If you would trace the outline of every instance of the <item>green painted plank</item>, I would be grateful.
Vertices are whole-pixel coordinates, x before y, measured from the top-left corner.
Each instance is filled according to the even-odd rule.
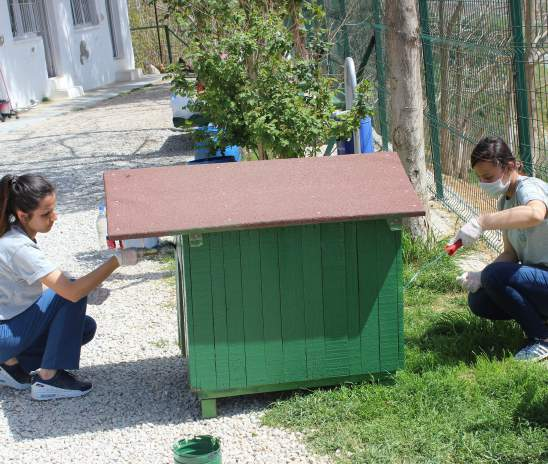
[[[223,245],[223,253],[225,277],[226,300],[227,314],[227,340],[229,352],[230,380],[230,388],[242,388],[246,386],[246,374],[243,315],[242,300],[242,288],[239,232],[233,231],[222,233]]]
[[[191,386],[195,387],[198,382],[197,378],[196,359],[195,345],[194,328],[193,308],[192,295],[191,277],[190,254],[190,250],[188,236],[184,235],[182,239],[183,274],[184,276],[184,293],[186,322],[186,326],[183,326],[183,330],[185,331],[188,348],[187,366],[189,371],[189,381]]]
[[[242,277],[242,298],[244,318],[244,328],[247,386],[264,384],[267,377],[266,373],[267,367],[265,363],[264,332],[263,328],[260,263],[260,255],[259,232],[255,230],[240,231],[240,242]]]
[[[344,223],[328,223],[321,226],[322,273],[324,320],[325,324],[325,377],[333,377],[349,374],[348,331],[348,325],[346,291],[345,236]]]
[[[218,233],[208,235],[210,247],[210,259],[212,290],[212,303],[214,322],[214,340],[217,389],[222,390],[230,387],[230,379],[229,350],[227,340],[227,311],[225,281],[223,250],[223,241],[222,234]]]
[[[200,390],[192,390],[201,399],[226,398],[228,397],[270,392],[276,392],[288,390],[308,389],[318,387],[352,383],[375,382],[381,382],[385,380],[391,380],[391,373],[374,373],[370,374],[366,374],[350,376],[344,376],[337,378],[326,378],[292,382],[280,383],[256,386],[238,390],[238,389],[220,391]]]
[[[283,351],[284,359],[284,378],[286,382],[302,380],[306,378],[305,340],[306,336],[304,312],[302,260],[302,232],[299,227],[279,228],[278,242],[279,250],[280,286],[281,302]]]
[[[212,288],[210,266],[209,235],[203,234],[203,245],[195,247],[190,247],[190,256],[193,314],[193,324],[195,356],[195,364],[197,371],[197,388],[213,388],[210,386],[216,385],[214,332],[213,327]]]
[[[396,235],[397,256],[398,282],[398,338],[399,364],[400,369],[404,369],[405,359],[405,350],[404,327],[404,312],[403,277],[403,263],[402,254],[401,231],[398,231]]]
[[[281,319],[280,286],[278,251],[278,234],[277,229],[262,229],[259,237],[260,245],[260,260],[261,290],[264,326],[264,346],[266,363],[268,367],[267,376],[267,382],[273,384],[284,381],[283,353]]]
[[[176,239],[176,247],[174,251],[176,267],[175,271],[176,287],[176,310],[177,316],[178,338],[178,342],[183,358],[185,355],[184,325],[184,307],[185,303],[184,298],[183,277],[182,249],[181,238],[179,235]]]
[[[302,245],[303,267],[303,293],[305,313],[306,335],[306,350],[307,378],[312,379],[318,379],[324,377],[325,359],[325,345],[323,301],[321,244],[320,224],[302,226],[302,232],[303,238]]]
[[[377,241],[379,221],[362,221],[357,224],[357,243],[359,287],[359,298],[361,341],[362,372],[376,373],[380,371],[379,350],[379,329],[378,306],[378,287],[376,271],[377,253]]]
[[[346,277],[346,297],[348,321],[348,343],[349,371],[351,375],[362,373],[361,352],[361,339],[359,301],[359,285],[358,272],[357,249],[357,226],[355,222],[344,224],[344,229]]]
[[[382,371],[392,371],[398,368],[399,362],[399,357],[398,290],[399,279],[397,265],[397,246],[395,237],[396,233],[391,231],[386,221],[382,221],[379,225],[380,231],[378,238],[378,249],[383,251],[377,255],[377,273],[380,285],[379,292],[379,333],[380,365]]]

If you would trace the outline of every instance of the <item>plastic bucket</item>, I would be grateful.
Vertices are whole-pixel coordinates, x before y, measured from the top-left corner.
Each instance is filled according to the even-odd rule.
[[[195,159],[187,162],[186,164],[191,165],[203,164],[218,163],[234,162],[237,160],[232,156],[214,156],[216,157],[211,156],[213,157],[201,158]]]
[[[370,153],[374,152],[372,126],[371,117],[366,117],[360,121],[360,127],[359,131],[360,137],[360,153]],[[352,136],[350,139],[346,140],[338,145],[338,155],[347,154],[354,154],[354,141]]]
[[[198,141],[194,143],[195,159],[199,159],[215,157],[232,156],[235,161],[240,161],[241,157],[240,148],[237,146],[226,146],[223,150],[219,149],[216,150],[215,154],[211,153],[209,143],[205,141]],[[218,128],[211,123],[205,126],[196,129],[205,133],[214,141],[216,141],[216,135],[218,132]]]
[[[172,449],[175,464],[222,464],[221,458],[220,439],[207,435],[203,435],[201,436],[197,436],[191,439],[186,439],[180,440],[173,444]]]

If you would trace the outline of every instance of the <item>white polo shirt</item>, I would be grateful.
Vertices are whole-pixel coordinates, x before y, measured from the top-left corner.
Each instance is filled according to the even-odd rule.
[[[58,268],[48,260],[35,242],[18,226],[12,226],[0,239],[0,320],[8,320],[23,312],[35,302],[42,294],[42,286],[40,279]]]

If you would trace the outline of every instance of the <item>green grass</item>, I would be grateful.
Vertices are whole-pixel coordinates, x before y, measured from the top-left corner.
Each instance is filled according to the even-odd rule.
[[[546,365],[517,363],[510,354],[523,342],[522,333],[515,324],[507,322],[492,323],[473,316],[467,308],[466,296],[454,282],[459,272],[451,258],[443,257],[429,267],[424,266],[438,256],[443,244],[430,240],[427,245],[418,245],[404,235],[405,283],[419,269],[425,269],[405,292],[406,368],[384,383],[365,383],[296,394],[292,398],[278,400],[263,417],[264,424],[301,431],[316,451],[330,454],[336,463],[470,463],[539,464],[548,462],[548,369]]]

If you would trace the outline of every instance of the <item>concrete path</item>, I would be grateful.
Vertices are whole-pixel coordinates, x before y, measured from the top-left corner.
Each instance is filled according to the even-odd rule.
[[[64,115],[68,113],[92,107],[100,102],[131,91],[162,82],[163,75],[145,75],[139,80],[123,82],[117,82],[107,86],[98,89],[86,91],[85,95],[75,98],[67,98],[38,104],[27,111],[20,112],[18,120],[14,117],[7,119],[4,123],[0,123],[0,134],[8,134],[21,129],[27,128],[37,123],[44,122],[53,117]]]

